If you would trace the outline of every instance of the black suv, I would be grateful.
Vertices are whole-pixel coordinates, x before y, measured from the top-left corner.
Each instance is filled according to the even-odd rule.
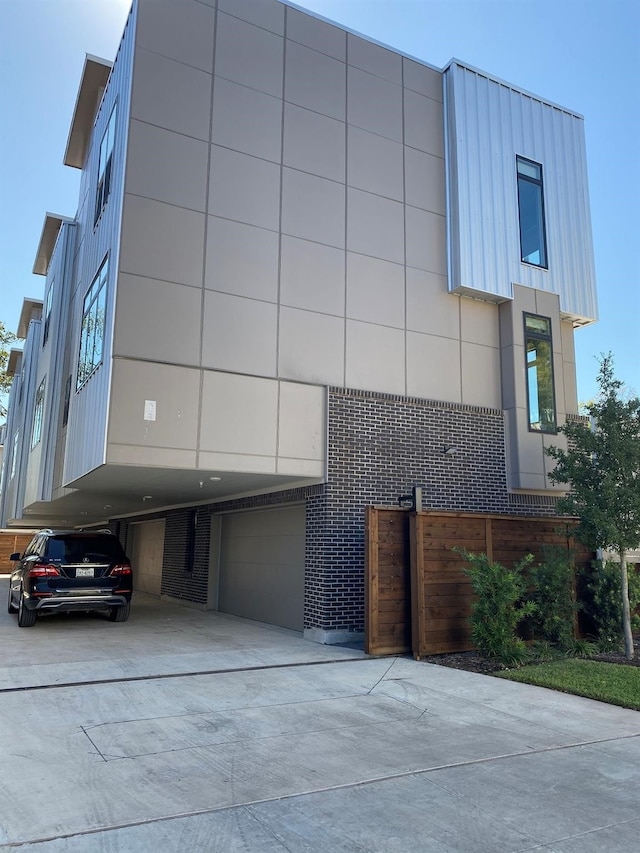
[[[107,609],[112,622],[125,622],[129,616],[132,591],[132,568],[117,537],[108,530],[90,531],[54,531],[46,529],[39,532],[31,541],[22,556],[16,552],[9,558],[17,564],[11,572],[8,600],[8,613],[18,613],[18,626],[29,627],[34,626],[38,612]]]

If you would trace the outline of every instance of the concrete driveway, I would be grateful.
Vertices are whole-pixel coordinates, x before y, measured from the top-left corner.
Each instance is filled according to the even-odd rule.
[[[137,595],[129,622],[116,625],[97,615],[44,618],[31,629],[18,629],[15,618],[0,613],[0,646],[5,654],[0,676],[0,849],[41,852],[252,851],[259,853],[408,853],[415,851],[598,853],[637,850],[640,831],[640,714],[583,699],[400,658],[372,659],[356,650],[317,646],[295,634],[224,616],[195,611]]]

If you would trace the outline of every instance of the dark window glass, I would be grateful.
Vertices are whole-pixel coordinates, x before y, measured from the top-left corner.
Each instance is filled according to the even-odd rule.
[[[66,426],[68,422],[70,403],[71,386],[72,378],[69,374],[65,386],[64,400],[63,407],[63,426]]]
[[[542,174],[542,167],[538,164],[517,157],[519,220],[520,230],[521,260],[527,263],[546,268],[547,264],[545,225]]]
[[[115,536],[95,535],[82,536],[75,534],[71,536],[62,535],[50,537],[47,544],[47,559],[69,563],[83,562],[83,558],[87,557],[96,562],[124,562],[126,558],[121,545]]]
[[[43,336],[43,348],[46,343],[49,335],[50,322],[54,288],[54,283],[51,284],[47,294],[45,308],[45,312]]]
[[[553,351],[551,333],[551,321],[547,318],[525,314],[525,341],[529,426],[530,430],[548,433],[556,433],[556,419],[553,370]]]
[[[98,172],[98,179],[96,191],[96,203],[94,221],[95,226],[107,201],[111,187],[112,163],[115,138],[116,108],[114,107],[100,145]]]

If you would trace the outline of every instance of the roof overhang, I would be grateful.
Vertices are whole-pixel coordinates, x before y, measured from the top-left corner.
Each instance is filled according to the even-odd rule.
[[[22,355],[22,350],[20,349],[12,348],[10,351],[6,369],[6,374],[11,377],[15,376],[18,371],[20,359]]]
[[[79,169],[83,168],[95,118],[113,63],[103,59],[87,54],[85,58],[85,62],[64,157],[64,164]]]
[[[73,219],[59,215],[46,213],[41,235],[32,272],[37,275],[47,275],[49,264],[52,256],[60,229],[64,222],[73,223]]]
[[[24,298],[16,335],[18,339],[26,339],[29,326],[35,312],[41,313],[43,305],[43,301],[39,299]]]

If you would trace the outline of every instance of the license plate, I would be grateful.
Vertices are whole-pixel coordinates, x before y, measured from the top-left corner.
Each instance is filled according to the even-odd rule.
[[[94,577],[94,568],[80,568],[80,567],[76,569],[76,577]]]

